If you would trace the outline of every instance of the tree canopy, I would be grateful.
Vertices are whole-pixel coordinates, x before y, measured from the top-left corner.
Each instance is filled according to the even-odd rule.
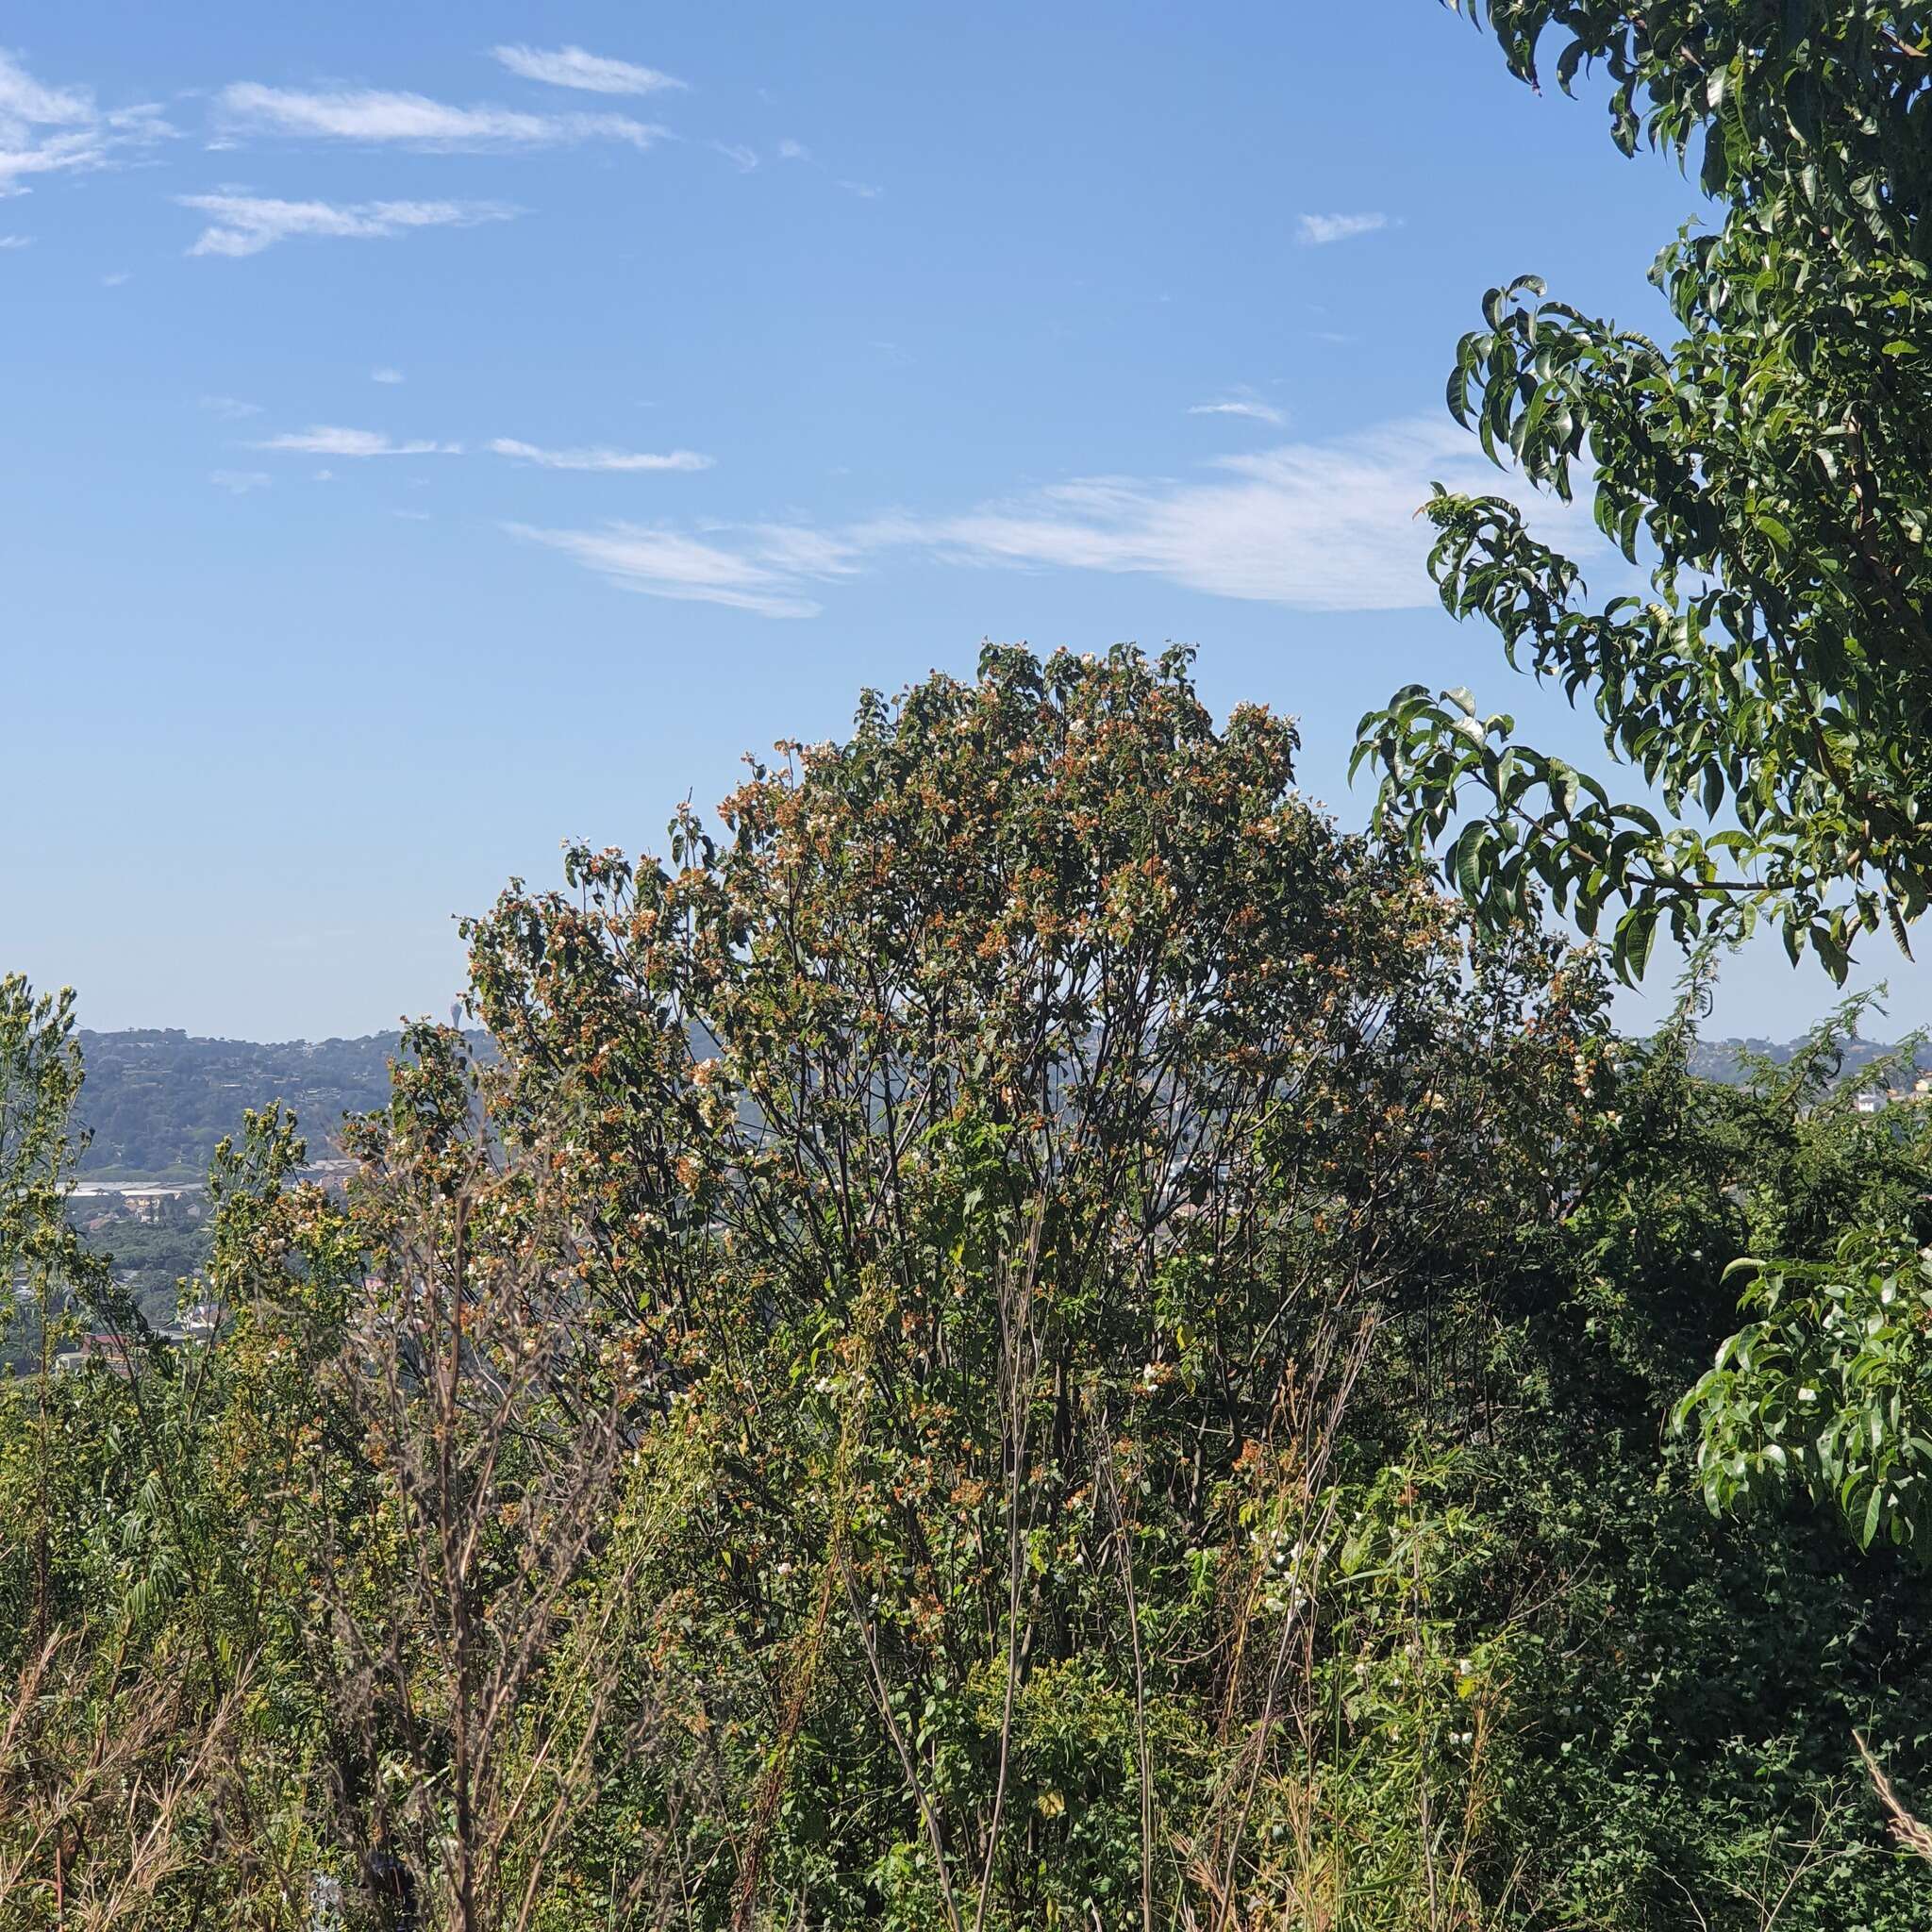
[[[1807,945],[1841,978],[1857,934],[1889,927],[1903,945],[1932,893],[1932,291],[1924,212],[1932,172],[1932,14],[1879,0],[1672,0],[1635,8],[1595,0],[1502,0],[1472,10],[1527,83],[1551,74],[1566,92],[1600,69],[1608,81],[1612,137],[1627,154],[1647,142],[1695,169],[1714,212],[1662,249],[1651,273],[1680,332],[1672,343],[1581,313],[1525,275],[1491,290],[1455,359],[1448,405],[1495,459],[1566,499],[1582,490],[1604,534],[1648,576],[1648,593],[1591,598],[1577,564],[1532,536],[1510,500],[1436,492],[1431,567],[1449,610],[1493,624],[1512,662],[1594,707],[1609,751],[1661,792],[1669,819],[1527,744],[1469,692],[1409,688],[1361,724],[1357,759],[1381,770],[1380,823],[1423,847],[1455,828],[1446,864],[1462,892],[1495,919],[1551,903],[1592,932],[1608,910],[1618,966],[1641,974],[1659,928],[1734,939],[1774,920],[1795,959]]]
[[[1345,1924],[1355,1932],[1678,1924],[1685,1895],[1723,1932],[1917,1926],[1924,1879],[1887,1850],[1850,1732],[1884,1707],[1880,1752],[1907,1794],[1932,1773],[1932,1623],[1895,1553],[1858,1557],[1801,1511],[1713,1519],[1660,1417],[1720,1340],[1738,1257],[1826,1260],[1838,1227],[1923,1213],[1932,1157],[1834,1090],[1838,1031],[1739,1088],[1691,1079],[1690,1015],[1646,1047],[1615,1038],[1597,957],[1523,930],[1486,936],[1400,852],[1340,831],[1294,791],[1294,728],[1253,706],[1217,723],[1193,691],[1187,655],[989,653],[977,676],[865,697],[843,741],[782,746],[708,822],[679,810],[662,858],[573,846],[558,891],[513,885],[470,927],[473,1001],[497,1053],[425,1024],[402,1041],[387,1101],[344,1135],[358,1170],[345,1195],[304,1183],[294,1124],[271,1108],[216,1152],[204,1295],[224,1311],[218,1336],[170,1348],[109,1305],[124,1352],[0,1387],[0,1927],[599,1927],[976,1929]]]
[[[1660,791],[1668,817],[1614,798],[1601,780],[1517,741],[1507,713],[1484,714],[1472,692],[1410,687],[1361,722],[1355,762],[1380,768],[1377,823],[1418,854],[1446,839],[1445,871],[1490,924],[1570,914],[1588,935],[1611,912],[1610,959],[1627,979],[1645,972],[1661,923],[1680,941],[1734,941],[1774,921],[1795,963],[1807,946],[1841,980],[1857,936],[1886,927],[1904,950],[1932,891],[1932,574],[1926,541],[1932,474],[1932,247],[1923,222],[1932,174],[1932,12],[1882,0],[1672,0],[1639,9],[1597,0],[1500,0],[1469,10],[1532,87],[1549,71],[1566,93],[1600,68],[1608,81],[1611,136],[1627,156],[1646,142],[1696,171],[1716,220],[1686,226],[1650,272],[1681,333],[1669,346],[1552,299],[1534,275],[1491,289],[1449,375],[1448,406],[1495,461],[1566,500],[1584,489],[1599,527],[1650,589],[1592,601],[1577,563],[1531,535],[1515,502],[1435,491],[1431,567],[1448,609],[1494,625],[1510,662],[1595,708],[1609,754]],[[1736,1507],[1797,1486],[1841,1512],[1855,1539],[1926,1546],[1932,1441],[1926,1312],[1932,1296],[1918,1204],[1893,1199],[1840,1222],[1830,1256],[1774,1251],[1736,1261],[1747,1321],[1680,1405],[1712,1507]]]

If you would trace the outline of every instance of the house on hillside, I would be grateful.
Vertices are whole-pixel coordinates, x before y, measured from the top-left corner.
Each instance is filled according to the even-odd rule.
[[[132,1380],[137,1363],[127,1338],[108,1332],[92,1332],[81,1335],[76,1348],[60,1352],[55,1358],[55,1374],[70,1374],[99,1368],[125,1380]]]

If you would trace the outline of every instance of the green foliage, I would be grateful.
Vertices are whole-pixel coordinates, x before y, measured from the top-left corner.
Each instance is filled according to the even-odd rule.
[[[1928,1526],[1927,1479],[1932,1474],[1932,1369],[1925,1338],[1932,1310],[1932,1260],[1909,1234],[1855,1231],[1845,1237],[1832,1264],[1766,1266],[1752,1259],[1738,1266],[1751,1279],[1740,1307],[1755,1319],[1721,1346],[1715,1365],[1688,1394],[1677,1414],[1699,1421],[1698,1460],[1706,1496],[1713,1511],[1735,1507],[1794,1483],[1837,1506],[1861,1548],[1880,1537],[1924,1549]]]
[[[1681,333],[1670,347],[1549,299],[1533,275],[1490,290],[1449,378],[1448,406],[1491,456],[1567,502],[1584,475],[1599,529],[1649,577],[1650,594],[1591,602],[1576,565],[1531,535],[1511,502],[1435,492],[1432,569],[1451,613],[1489,619],[1513,664],[1594,706],[1608,751],[1661,793],[1668,820],[1515,738],[1507,714],[1484,715],[1472,693],[1410,687],[1360,723],[1355,764],[1380,768],[1377,823],[1419,857],[1445,839],[1444,873],[1491,926],[1533,918],[1546,906],[1607,937],[1610,964],[1626,980],[1642,976],[1664,925],[1678,941],[1740,940],[1773,920],[1794,963],[1807,947],[1842,981],[1857,936],[1887,925],[1902,946],[1932,894],[1932,649],[1926,538],[1932,427],[1932,249],[1922,225],[1932,175],[1932,25],[1912,6],[1668,2],[1640,11],[1604,0],[1503,0],[1471,11],[1532,85],[1553,42],[1560,88],[1600,63],[1609,79],[1612,135],[1627,155],[1643,140],[1698,166],[1717,225],[1686,228],[1651,271]],[[1859,1543],[1918,1539],[1925,1429],[1919,1229],[1896,1212],[1833,1220],[1831,1255],[1773,1240],[1744,1268],[1748,1317],[1678,1412],[1699,1425],[1702,1485],[1714,1509],[1792,1486],[1833,1500]]]
[[[71,1118],[83,1078],[80,1052],[74,1036],[74,995],[71,988],[55,996],[35,995],[22,974],[0,976],[0,1279],[10,1284],[18,1270],[42,1271],[57,1263],[68,1241],[63,1217],[66,1190],[77,1151]]]
[[[1926,1242],[1932,1240],[1932,1113],[1916,1101],[1863,1120],[1851,1106],[1856,1080],[1838,1080],[1840,1045],[1864,1004],[1853,1001],[1788,1070],[1758,1062],[1757,1085],[1806,1108],[1791,1137],[1808,1186],[1805,1212],[1789,1200],[1761,1204],[1754,1241],[1726,1275],[1743,1283],[1740,1311],[1753,1319],[1719,1345],[1714,1362],[1676,1406],[1676,1424],[1695,1428],[1697,1466],[1706,1501],[1716,1513],[1746,1508],[1795,1490],[1837,1510],[1860,1549],[1881,1540],[1923,1553],[1927,1518],[1921,1491],[1932,1456],[1932,1414],[1927,1414],[1927,1317],[1932,1309]],[[1895,1062],[1916,1067],[1918,1041],[1902,1046]]]
[[[1430,564],[1449,610],[1494,624],[1511,661],[1594,705],[1610,752],[1661,791],[1672,824],[1515,738],[1507,714],[1484,715],[1470,693],[1410,687],[1361,722],[1357,760],[1381,769],[1380,823],[1422,852],[1470,805],[1444,859],[1447,876],[1493,921],[1548,902],[1593,933],[1608,908],[1618,970],[1641,976],[1659,928],[1733,940],[1774,920],[1794,960],[1807,946],[1841,980],[1857,936],[1887,924],[1901,941],[1932,895],[1927,528],[1932,421],[1932,262],[1921,221],[1932,175],[1932,26],[1913,6],[1674,0],[1638,10],[1599,0],[1500,0],[1486,14],[1516,74],[1534,83],[1545,33],[1557,38],[1558,84],[1601,62],[1611,84],[1612,133],[1627,154],[1644,138],[1690,161],[1720,211],[1715,229],[1687,228],[1652,271],[1682,333],[1669,347],[1547,298],[1534,275],[1491,290],[1450,376],[1449,406],[1494,458],[1568,500],[1583,470],[1599,527],[1650,578],[1650,594],[1591,602],[1576,565],[1530,535],[1509,501],[1437,492],[1426,508],[1440,534]]]
[[[496,1054],[426,1025],[402,1039],[386,1107],[355,1124],[347,1197],[308,1187],[293,1121],[271,1108],[217,1153],[204,1291],[225,1314],[218,1340],[0,1391],[0,1662],[20,1689],[0,1721],[0,1926],[300,1926],[321,1878],[356,1932],[391,1923],[408,1894],[438,1927],[947,1927],[1616,1928],[1906,1932],[1923,1921],[1923,1878],[1888,1848],[1850,1734],[1868,1726],[1908,1799],[1932,1774],[1932,1639],[1917,1573],[1886,1547],[1860,1556],[1800,1509],[1712,1517],[1689,1449],[1658,1427],[1730,1318],[1725,1269],[1751,1253],[1828,1261],[1840,1229],[1923,1213],[1926,1146],[1832,1086],[1851,1012],[1742,1087],[1691,1078],[1694,1001],[1647,1047],[1614,1038],[1596,958],[1518,934],[1485,941],[1400,858],[1338,833],[1292,791],[1292,728],[1252,708],[1217,726],[1191,689],[1186,654],[1089,659],[989,651],[978,677],[866,700],[844,743],[780,748],[708,825],[681,811],[665,862],[573,847],[560,892],[510,891],[471,929],[474,999]]]

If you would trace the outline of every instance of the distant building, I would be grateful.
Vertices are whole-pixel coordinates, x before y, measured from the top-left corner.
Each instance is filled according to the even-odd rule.
[[[75,1184],[71,1191],[75,1202],[100,1206],[109,1216],[116,1209],[142,1222],[152,1223],[167,1218],[169,1208],[179,1203],[196,1219],[203,1211],[205,1190],[200,1183],[139,1183],[84,1180]],[[101,1225],[101,1217],[88,1222],[90,1228]]]
[[[1932,1103],[1932,1076],[1919,1076],[1911,1086],[1892,1086],[1885,1089],[1874,1088],[1861,1091],[1855,1096],[1854,1105],[1857,1111],[1862,1114],[1874,1114],[1894,1106],[1923,1106]]]
[[[97,1332],[81,1335],[77,1348],[61,1352],[55,1357],[55,1373],[68,1375],[98,1367],[125,1380],[132,1380],[136,1363],[128,1339],[108,1332]]]

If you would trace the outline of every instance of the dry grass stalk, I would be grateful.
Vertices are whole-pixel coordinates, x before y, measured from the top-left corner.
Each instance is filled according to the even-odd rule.
[[[232,1745],[250,1677],[245,1667],[211,1710],[196,1709],[193,1690],[163,1673],[148,1671],[125,1685],[95,1692],[87,1681],[81,1650],[71,1632],[55,1632],[24,1666],[0,1727],[0,1926],[43,1923],[47,1905],[65,1932],[101,1932],[167,1923],[175,1911],[163,1889],[207,1856],[182,1828],[188,1812],[222,1815],[239,1774]]]
[[[1903,1846],[1923,1859],[1932,1862],[1932,1829],[1906,1809],[1881,1766],[1859,1733],[1854,1732],[1854,1739],[1877,1795],[1890,1819],[1891,1830]]]

